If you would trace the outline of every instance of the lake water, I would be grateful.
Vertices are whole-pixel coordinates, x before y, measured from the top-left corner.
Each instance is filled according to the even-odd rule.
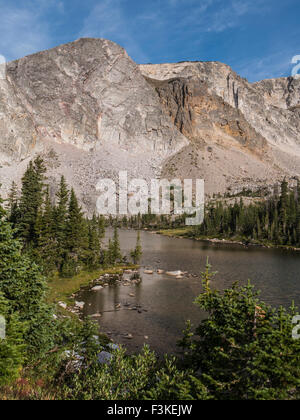
[[[141,272],[142,280],[140,284],[127,287],[120,285],[107,287],[97,292],[85,291],[81,292],[80,299],[86,302],[84,314],[91,315],[99,312],[103,314],[99,320],[100,330],[107,333],[117,343],[124,344],[131,353],[137,351],[146,343],[159,354],[177,352],[176,341],[181,338],[186,319],[190,320],[196,326],[204,315],[193,303],[194,299],[202,290],[199,274],[204,270],[207,256],[217,274],[213,282],[214,286],[221,289],[227,288],[237,281],[244,284],[250,279],[261,292],[262,299],[266,302],[277,306],[282,305],[289,307],[293,299],[300,308],[300,253],[275,249],[268,249],[257,247],[244,247],[237,245],[209,244],[193,240],[170,238],[141,231],[143,254]],[[136,246],[136,231],[120,230],[121,251],[128,253]],[[167,271],[182,270],[198,276],[181,279],[177,279],[166,275],[144,275],[145,268],[153,270],[161,269]],[[140,312],[128,310],[128,306],[140,306]],[[114,310],[117,304],[121,304],[121,310]],[[131,334],[133,339],[124,338],[126,334]]]

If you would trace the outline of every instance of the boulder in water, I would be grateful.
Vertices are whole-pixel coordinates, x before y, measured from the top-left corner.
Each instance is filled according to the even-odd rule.
[[[93,318],[100,318],[102,315],[100,313],[97,313],[90,316]]]
[[[172,271],[166,272],[167,275],[175,277],[180,276],[182,276],[183,272],[182,274],[182,271],[178,270],[179,271]]]
[[[98,291],[103,289],[103,286],[96,286],[91,289],[93,291]]]

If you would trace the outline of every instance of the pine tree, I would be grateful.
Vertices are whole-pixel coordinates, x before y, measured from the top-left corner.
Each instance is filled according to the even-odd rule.
[[[55,227],[55,233],[57,245],[56,246],[56,259],[57,269],[61,270],[62,263],[65,257],[66,249],[66,228],[68,212],[69,193],[67,185],[64,177],[62,175],[60,182],[59,190],[56,195],[57,199],[57,206],[54,211]]]
[[[298,177],[297,179],[296,194],[296,198],[297,204],[300,204],[300,180]]]
[[[187,368],[193,368],[195,372],[201,370],[203,384],[208,388],[211,396],[215,399],[226,400],[260,400],[299,399],[300,395],[299,385],[300,375],[300,366],[299,362],[300,340],[294,340],[292,336],[292,320],[296,313],[294,305],[288,310],[272,308],[259,300],[259,295],[250,283],[244,287],[240,287],[236,284],[225,292],[221,292],[210,287],[211,273],[209,269],[202,275],[204,292],[194,301],[198,307],[207,314],[206,319],[201,322],[194,334],[189,323],[183,339],[180,344],[184,352],[184,363]]]
[[[90,222],[89,220],[88,227],[88,243],[87,256],[87,260],[86,264],[89,269],[94,269],[98,267],[99,267],[100,261],[100,250],[101,252],[100,236],[98,226],[98,222],[96,217],[95,214]]]
[[[110,238],[109,240],[107,252],[105,258],[106,256],[106,264],[103,264],[107,266],[107,264],[111,266],[115,264],[116,262],[114,250],[114,247],[113,242]]]
[[[20,322],[25,323],[27,327],[24,337],[27,351],[27,357],[37,357],[42,354],[53,346],[53,319],[51,307],[46,304],[46,294],[47,288],[45,280],[42,276],[37,265],[31,261],[28,257],[22,254],[22,246],[18,240],[14,239],[12,230],[10,225],[5,219],[5,214],[0,202],[0,291],[5,299],[9,300],[10,309],[11,313],[18,313]]]
[[[139,264],[142,254],[142,248],[141,244],[140,231],[138,231],[137,237],[137,241],[135,249],[131,252],[131,257],[132,259],[134,264]]]
[[[16,226],[20,218],[20,214],[18,206],[19,196],[18,187],[17,189],[17,185],[13,180],[10,192],[8,198],[7,203],[8,215],[8,219],[9,221],[12,225],[14,227]]]
[[[80,268],[81,265],[85,263],[84,259],[86,258],[86,251],[88,247],[88,233],[87,224],[84,219],[81,207],[80,207],[74,190],[72,188],[71,192],[66,227],[66,252],[64,256],[61,270],[67,275],[75,274]]]
[[[261,225],[260,220],[261,219],[257,218],[257,225],[256,223],[257,229],[257,239],[259,239],[259,241],[262,237]]]
[[[100,241],[105,237],[105,233],[106,223],[104,216],[100,215],[102,216],[98,217],[98,225],[99,237]]]
[[[269,218],[269,214],[267,211],[265,218],[264,227],[264,231],[265,229],[266,234],[268,234],[270,222]]]
[[[285,226],[287,220],[288,200],[288,184],[286,180],[287,179],[284,179],[281,185],[281,193],[279,205],[279,211],[280,221],[283,227],[284,226]]]
[[[31,161],[22,179],[22,188],[20,202],[20,222],[18,226],[18,230],[22,239],[24,240],[26,245],[28,245],[35,241],[36,237],[35,232],[36,218],[37,220],[38,213],[43,201],[43,192],[45,177],[44,175],[46,171],[43,161],[39,156],[33,162]]]
[[[5,339],[0,338],[0,386],[7,385],[11,383],[18,378],[24,361],[24,352],[26,348],[24,343],[25,325],[20,322],[17,313],[11,314],[9,300],[4,298],[3,294],[0,293],[0,315],[5,321],[3,326],[0,319],[0,328],[3,328],[3,333],[5,333]]]
[[[49,188],[48,186],[46,189],[43,208],[39,209],[36,221],[35,229],[36,241],[36,246],[35,253],[38,262],[44,269],[48,274],[55,269],[56,252],[57,252],[56,248],[54,226],[54,219],[53,208],[50,197]]]
[[[121,262],[123,258],[121,252],[119,238],[118,229],[115,225],[113,238],[112,245],[112,254],[114,262]]]
[[[83,215],[81,207],[79,206],[77,198],[73,189],[72,188],[71,192],[68,213],[66,228],[66,240],[67,248],[69,252],[74,253],[78,252],[78,250],[82,248],[83,240]]]
[[[300,244],[300,205],[299,203],[297,208],[296,223],[296,227],[297,239],[297,243]]]

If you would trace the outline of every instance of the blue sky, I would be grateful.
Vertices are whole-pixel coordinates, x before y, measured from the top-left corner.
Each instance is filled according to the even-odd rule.
[[[291,75],[292,66],[291,61],[293,56],[300,55],[300,0],[117,0],[0,0],[0,54],[11,60],[86,36],[107,38],[124,46],[132,58],[139,63],[149,63],[174,62],[188,60],[208,61],[212,60],[224,62],[232,66],[234,70],[251,81]]]

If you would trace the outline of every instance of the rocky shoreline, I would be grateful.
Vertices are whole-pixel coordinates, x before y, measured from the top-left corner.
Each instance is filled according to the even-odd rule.
[[[141,280],[138,270],[125,269],[122,273],[118,274],[109,274],[107,273],[102,275],[98,278],[90,282],[90,284],[86,286],[81,286],[79,290],[75,293],[74,293],[69,297],[74,301],[74,305],[69,306],[64,302],[58,302],[58,305],[63,309],[73,314],[80,316],[85,307],[85,303],[77,300],[79,296],[82,291],[87,290],[97,292],[107,287],[115,285],[121,285],[125,287],[131,286],[135,284],[140,284]],[[101,314],[96,314],[99,316],[91,316],[94,318],[101,317]],[[120,310],[120,308],[115,308],[115,310]]]
[[[77,317],[81,321],[85,311],[90,304],[82,301],[82,292],[87,291],[93,293],[97,293],[108,287],[120,286],[125,287],[129,287],[140,284],[142,280],[141,273],[147,276],[158,275],[164,275],[178,279],[188,279],[198,277],[198,275],[179,270],[175,271],[168,271],[160,269],[152,269],[145,267],[140,267],[140,269],[124,269],[122,273],[114,274],[104,274],[87,285],[81,286],[79,290],[70,296],[74,304],[68,305],[64,302],[58,302],[58,305],[65,311]],[[91,314],[89,314],[89,317],[96,322],[99,322],[104,313],[110,312],[129,311],[135,311],[137,315],[148,312],[148,309],[135,303],[132,299],[136,297],[136,293],[133,291],[128,294],[128,301],[120,303],[116,303],[111,309]],[[136,337],[131,333],[124,332],[119,334],[123,339],[132,340]],[[110,342],[115,342],[110,331],[106,330],[100,332],[105,335]],[[145,334],[144,339],[146,343],[149,339],[149,336]]]

